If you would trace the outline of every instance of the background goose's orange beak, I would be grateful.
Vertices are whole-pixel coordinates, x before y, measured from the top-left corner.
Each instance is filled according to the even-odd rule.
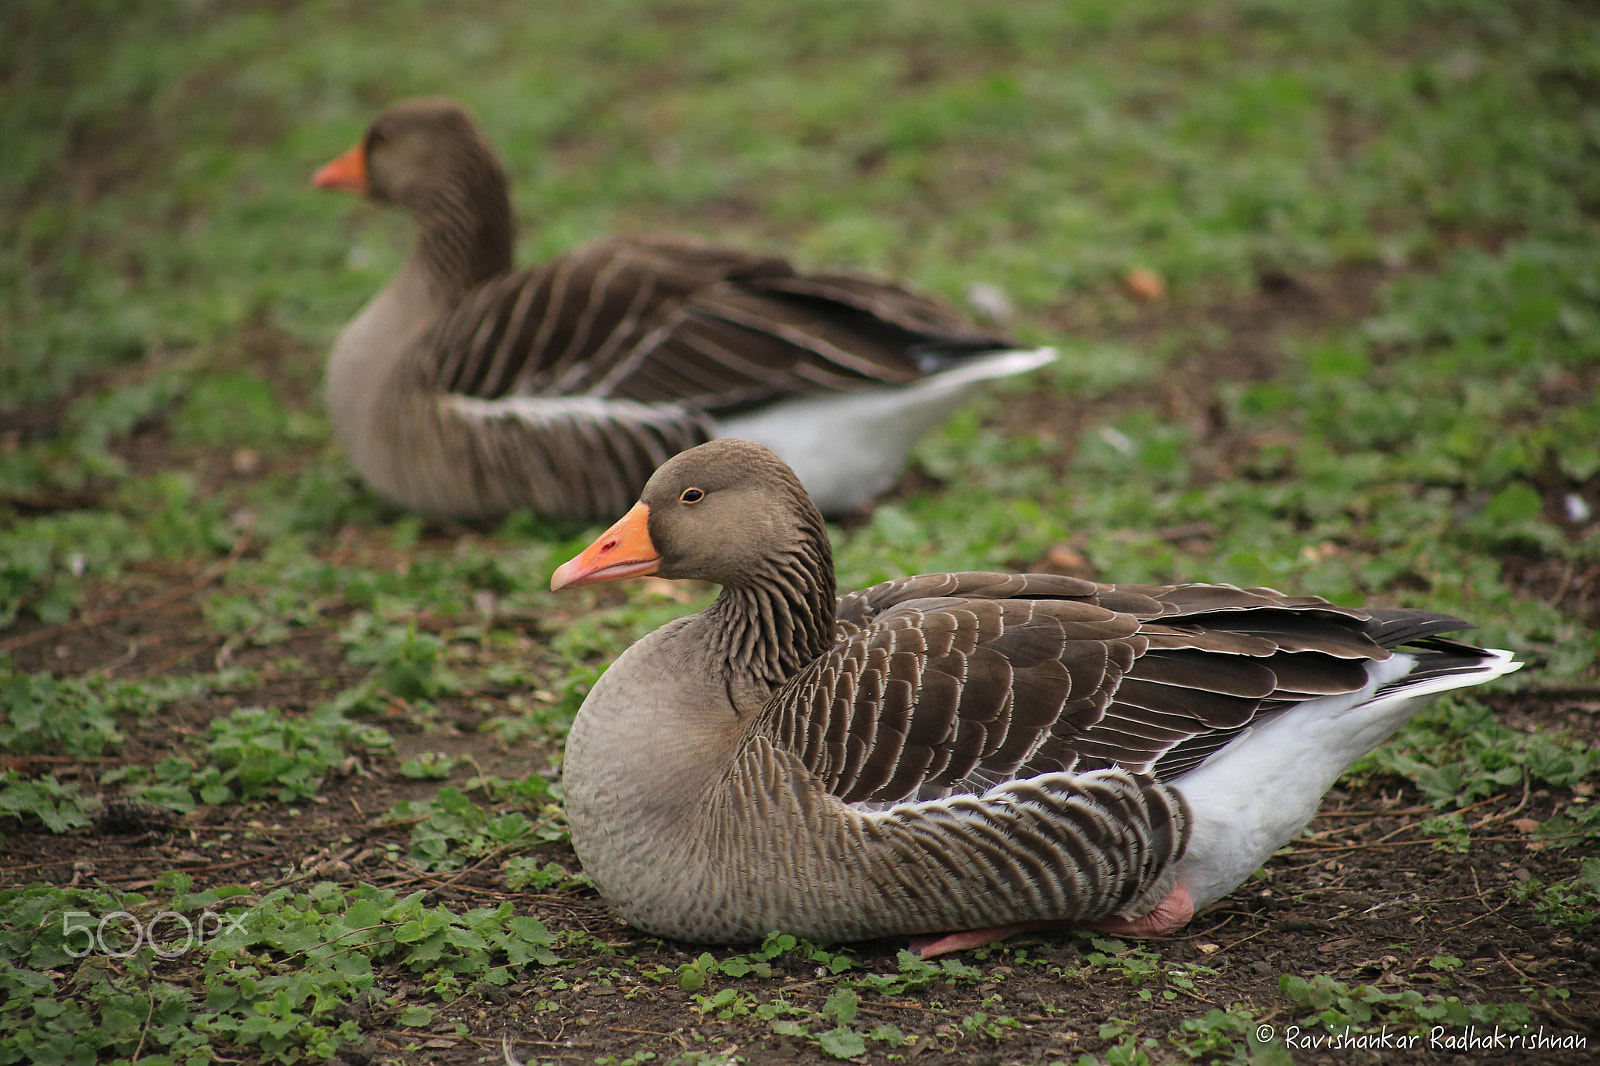
[[[577,556],[557,568],[551,579],[552,591],[574,586],[597,583],[657,573],[660,557],[648,532],[649,507],[641,501]]]
[[[312,182],[315,187],[362,193],[368,192],[364,146],[360,144],[321,167],[313,176]]]

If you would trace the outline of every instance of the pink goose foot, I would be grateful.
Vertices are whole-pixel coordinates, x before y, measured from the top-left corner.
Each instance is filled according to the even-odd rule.
[[[1194,903],[1190,893],[1179,885],[1150,912],[1136,919],[1113,918],[1089,923],[1057,920],[1037,920],[943,934],[911,936],[909,950],[925,959],[962,950],[979,947],[1025,932],[1046,929],[1081,929],[1137,937],[1162,935],[1183,927],[1194,915]]]
[[[1042,920],[961,931],[947,934],[934,934],[916,935],[909,938],[909,950],[925,959],[977,947],[1008,938],[1019,933],[1038,929],[1071,924]]]

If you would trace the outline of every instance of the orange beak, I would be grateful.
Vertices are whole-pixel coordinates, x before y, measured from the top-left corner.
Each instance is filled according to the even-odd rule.
[[[577,556],[557,568],[551,578],[551,590],[556,591],[573,586],[597,583],[657,573],[661,557],[650,538],[648,529],[649,507],[641,501]]]
[[[368,190],[364,144],[359,144],[317,170],[312,180],[313,186],[365,194]]]

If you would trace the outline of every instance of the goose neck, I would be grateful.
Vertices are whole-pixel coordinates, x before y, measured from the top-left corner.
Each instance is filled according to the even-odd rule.
[[[474,287],[511,269],[514,225],[503,176],[496,182],[490,175],[434,190],[409,205],[421,231],[412,259],[423,268],[435,293],[446,300],[456,300]]]
[[[793,551],[778,558],[755,580],[724,585],[723,591],[706,612],[718,655],[732,679],[749,681],[775,689],[832,646],[835,635],[836,598],[833,566],[819,522],[822,550],[809,538]]]

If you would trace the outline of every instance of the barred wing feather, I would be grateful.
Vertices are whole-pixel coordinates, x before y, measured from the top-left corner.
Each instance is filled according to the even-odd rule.
[[[1309,698],[1357,691],[1369,681],[1365,663],[1387,659],[1392,653],[1365,633],[1371,616],[1311,598],[1217,586],[1106,586],[1054,575],[962,573],[903,578],[846,596],[840,602],[841,641],[776,694],[766,711],[762,730],[797,756],[841,801],[876,805],[957,794],[981,794],[998,783],[1049,774],[1115,768],[1164,780],[1177,776],[1256,721]]]

